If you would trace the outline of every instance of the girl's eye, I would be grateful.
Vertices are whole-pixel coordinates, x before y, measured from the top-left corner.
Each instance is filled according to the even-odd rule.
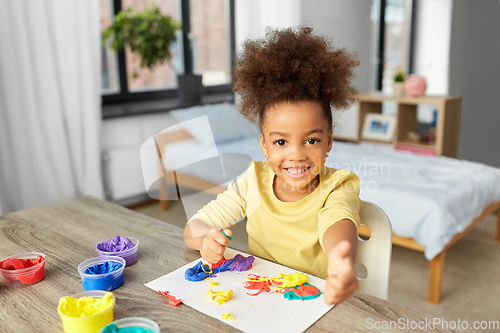
[[[315,144],[321,141],[318,141],[320,140],[314,138],[311,138],[307,140],[307,143],[313,145],[311,144]]]
[[[275,144],[279,146],[284,146],[286,142],[286,141],[281,139],[279,140],[274,141],[274,145]]]

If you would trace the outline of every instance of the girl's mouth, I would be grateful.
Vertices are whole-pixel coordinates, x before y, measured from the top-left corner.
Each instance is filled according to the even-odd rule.
[[[311,166],[306,167],[301,169],[293,168],[284,168],[285,171],[287,175],[293,178],[301,178],[308,174],[308,173],[311,168]]]

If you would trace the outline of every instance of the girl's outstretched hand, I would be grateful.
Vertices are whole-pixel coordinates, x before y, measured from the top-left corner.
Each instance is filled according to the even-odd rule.
[[[230,240],[226,236],[231,236],[233,232],[229,229],[223,229],[226,235],[223,234],[221,230],[204,235],[201,244],[200,253],[204,259],[211,263],[216,263],[221,260],[224,254],[226,248],[229,244]]]
[[[325,301],[328,305],[337,304],[349,298],[358,288],[358,283],[354,267],[354,264],[350,256],[351,244],[345,240],[339,243],[328,252],[328,277],[326,280],[326,284],[324,294]]]

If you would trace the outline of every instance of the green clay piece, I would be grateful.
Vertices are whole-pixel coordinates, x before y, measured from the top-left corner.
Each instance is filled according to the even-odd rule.
[[[308,300],[317,298],[321,295],[321,291],[319,289],[312,285],[306,282],[302,285],[290,288],[288,288],[288,291],[284,293],[284,297],[288,299],[289,300]],[[302,295],[298,295],[295,291],[299,291],[300,290]]]
[[[112,323],[108,325],[103,329],[102,333],[154,333],[154,332],[148,329],[140,327],[131,327],[119,328],[114,324]]]
[[[227,235],[226,234],[224,231],[225,230],[221,230],[224,235],[231,241],[232,239],[232,237]]]

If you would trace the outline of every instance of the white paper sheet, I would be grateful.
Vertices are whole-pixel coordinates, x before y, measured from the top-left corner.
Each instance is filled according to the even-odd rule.
[[[242,272],[233,272],[229,271],[218,273],[217,277],[202,281],[194,282],[187,281],[184,276],[186,270],[196,264],[201,258],[144,285],[154,290],[167,291],[175,297],[181,299],[183,303],[203,313],[245,332],[303,332],[334,306],[327,306],[322,295],[316,299],[303,301],[287,300],[279,293],[262,293],[256,296],[251,296],[246,293],[254,294],[258,290],[250,290],[243,287],[244,282],[249,274],[254,274],[271,278],[281,274],[292,274],[298,271],[256,257],[252,268],[248,271]],[[234,292],[232,298],[219,306],[208,295],[209,288],[215,291],[230,289]],[[323,291],[325,286],[325,280],[307,274],[308,282]],[[226,259],[232,258],[238,253],[248,257],[248,254],[227,248],[225,254]],[[235,320],[222,320],[222,313],[230,312]],[[214,287],[210,287],[208,282],[217,282],[221,285]]]

